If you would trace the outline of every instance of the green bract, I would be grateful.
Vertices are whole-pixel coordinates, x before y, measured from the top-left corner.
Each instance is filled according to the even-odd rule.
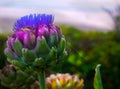
[[[17,55],[17,57],[14,57],[13,53],[11,51],[7,50],[5,52],[6,56],[7,54],[8,60],[9,62],[14,64],[16,66],[22,68],[27,66],[28,67],[30,66],[35,67],[40,69],[44,69],[50,67],[50,66],[54,66],[55,64],[60,62],[67,54],[66,49],[65,51],[66,41],[64,37],[63,36],[58,44],[52,44],[55,43],[56,43],[57,40],[56,39],[52,39],[48,40],[52,43],[51,44],[49,42],[49,45],[44,37],[42,37],[42,40],[37,40],[37,43],[35,48],[31,50],[27,48],[23,48],[20,42],[18,41],[14,42],[13,45],[13,49],[14,51]]]

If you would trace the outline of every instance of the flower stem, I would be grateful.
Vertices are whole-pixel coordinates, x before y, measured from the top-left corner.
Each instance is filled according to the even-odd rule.
[[[40,85],[40,89],[46,89],[46,85],[45,76],[45,72],[43,71],[39,73],[38,76],[39,81]]]

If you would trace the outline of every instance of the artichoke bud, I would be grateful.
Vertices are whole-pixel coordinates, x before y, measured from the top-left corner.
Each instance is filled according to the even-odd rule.
[[[22,46],[21,42],[17,39],[16,39],[12,46],[12,47],[16,54],[20,57],[22,55],[21,50],[22,50]]]
[[[65,50],[66,42],[65,38],[62,37],[58,46],[58,53],[60,53],[64,51]]]
[[[66,42],[62,35],[62,34],[59,27],[58,27],[53,24],[53,20],[54,20],[52,15],[40,14],[36,15],[30,15],[22,17],[18,20],[16,22],[14,25],[14,29],[15,33],[11,35],[9,39],[8,40],[7,47],[8,47],[5,51],[5,53],[8,57],[9,61],[15,65],[15,67],[19,69],[19,68],[23,69],[31,66],[32,67],[38,66],[35,68],[45,68],[48,66],[46,65],[51,65],[57,63],[58,60],[63,58],[65,54],[65,48]]]
[[[28,50],[27,48],[23,48],[22,51],[24,61],[29,64],[33,64],[32,63],[36,57],[36,55],[34,51],[32,50]]]
[[[35,50],[38,55],[39,56],[48,54],[50,49],[47,43],[45,38],[43,36],[40,38],[39,36],[37,39],[37,44]]]

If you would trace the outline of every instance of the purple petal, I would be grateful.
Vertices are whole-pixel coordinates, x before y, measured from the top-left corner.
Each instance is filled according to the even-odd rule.
[[[22,31],[18,31],[16,34],[17,38],[23,43],[24,36],[24,32]]]
[[[43,37],[48,38],[50,34],[49,30],[47,25],[41,25],[43,26],[39,26],[38,30],[38,34],[37,32],[38,36],[45,36]]]
[[[38,31],[37,35],[38,33],[38,37],[40,35],[44,35],[45,31],[44,32],[44,27],[43,26],[39,26]]]
[[[56,30],[58,34],[58,37],[61,38],[62,37],[62,33],[60,28],[56,26]]]
[[[41,41],[42,40],[42,36],[38,36],[37,39],[37,41]]]
[[[53,15],[45,14],[29,14],[31,15],[24,16],[20,18],[20,19],[15,22],[13,30],[16,32],[17,31],[19,31],[23,28],[30,27],[31,29],[38,28],[36,27],[44,24],[48,25],[53,23],[54,19],[54,16]]]
[[[15,41],[15,38],[10,37],[7,42],[7,46],[11,49],[13,50],[12,47]]]
[[[12,48],[11,40],[9,38],[7,41],[7,45],[11,50]]]
[[[35,35],[31,32],[30,31],[26,31],[24,35],[24,47],[27,48],[31,49],[35,47],[36,41],[36,39]]]
[[[57,32],[55,26],[52,25],[51,24],[49,28],[51,36],[53,34],[55,34],[56,36]]]

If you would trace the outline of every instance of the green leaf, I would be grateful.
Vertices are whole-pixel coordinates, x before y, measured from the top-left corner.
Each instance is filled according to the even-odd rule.
[[[22,46],[21,42],[17,39],[16,39],[15,43],[13,43],[12,47],[15,52],[18,56],[21,56],[22,54],[21,50],[22,52]]]
[[[66,50],[65,49],[61,55],[62,58],[60,59],[62,59],[66,58],[68,54]]]
[[[48,54],[50,49],[47,43],[45,38],[43,37],[42,36],[42,40],[38,40],[35,50],[40,58],[40,55],[44,55]]]
[[[49,42],[51,47],[59,45],[58,44],[58,35],[52,34],[50,37],[50,38]]]
[[[95,69],[94,84],[94,88],[97,89],[103,89],[101,77],[100,72],[100,66],[102,65],[98,64]]]
[[[58,52],[60,53],[64,51],[65,50],[66,42],[65,38],[61,38],[60,42],[58,46]]]
[[[11,59],[14,59],[14,57],[13,53],[9,52],[11,51],[6,51],[5,55]]]
[[[50,51],[48,57],[47,55],[46,61],[49,62],[54,61],[57,57],[56,52],[56,48],[52,47]]]
[[[24,68],[28,65],[23,62],[16,60],[12,60],[12,64],[14,65],[16,69],[26,69]]]
[[[12,50],[11,52],[11,49],[6,48],[5,50],[5,54],[8,58],[12,60],[17,59],[18,59],[16,55]]]

